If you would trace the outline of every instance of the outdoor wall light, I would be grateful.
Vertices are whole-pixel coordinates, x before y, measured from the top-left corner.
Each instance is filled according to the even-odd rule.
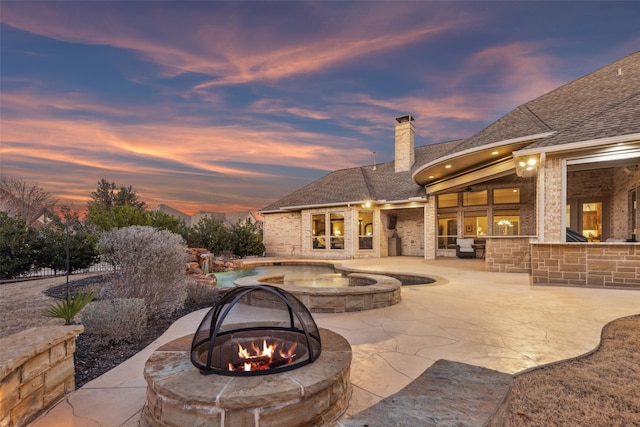
[[[538,156],[528,156],[526,157],[521,157],[516,159],[516,171],[519,177],[529,177],[534,175],[537,171],[539,160]]]

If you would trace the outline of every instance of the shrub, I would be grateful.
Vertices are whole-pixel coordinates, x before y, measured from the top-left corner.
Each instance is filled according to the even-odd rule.
[[[224,294],[225,290],[201,284],[194,280],[188,282],[186,289],[187,290],[185,302],[185,306],[193,307],[197,307],[210,305],[214,305],[221,297]]]
[[[144,299],[139,298],[115,298],[117,299],[95,301],[87,307],[82,314],[82,322],[85,328],[86,334],[93,334],[106,339],[110,342],[114,343],[123,342],[133,342],[143,337],[147,327],[147,312]]]
[[[58,300],[47,309],[44,314],[46,317],[59,318],[65,320],[65,325],[71,325],[75,316],[79,314],[96,296],[96,292],[89,290],[79,290],[72,296],[68,293],[66,298]]]
[[[186,246],[182,237],[166,230],[160,230],[146,226],[133,226],[119,229],[113,229],[101,235],[99,246],[101,252],[116,268],[108,284],[116,298],[141,298],[145,300],[149,315],[155,316],[171,312],[182,305],[186,294],[186,285],[187,279],[185,273],[187,259]]]
[[[27,226],[26,220],[19,216],[11,217],[6,212],[0,212],[0,279],[9,279],[18,276],[31,270],[34,261],[36,257],[37,233],[33,228]]]

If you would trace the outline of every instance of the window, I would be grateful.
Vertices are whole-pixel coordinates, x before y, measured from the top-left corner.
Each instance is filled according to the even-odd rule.
[[[458,205],[458,193],[451,193],[447,194],[441,194],[437,196],[437,204],[438,208],[455,207],[459,206]]]
[[[330,215],[330,226],[331,224],[330,247],[332,249],[344,249],[344,215],[342,214],[335,213]]]
[[[336,249],[340,250],[344,248],[344,235],[345,231],[344,226],[344,215],[341,213],[332,213],[330,214],[316,214],[312,215],[312,248],[317,250]],[[326,224],[330,224],[328,230]]]
[[[599,242],[603,241],[603,202],[586,202],[581,204],[582,206],[582,235],[587,238],[589,242]]]
[[[443,213],[438,215],[438,249],[455,249],[456,245],[457,229],[457,214],[455,213]]]
[[[472,211],[468,212],[464,212],[464,227],[463,231],[464,237],[469,237],[482,236],[487,234],[487,215],[486,211]]]
[[[373,234],[374,230],[373,225],[373,211],[358,211],[358,221],[359,237],[358,242],[359,244],[358,248],[362,250],[363,249],[373,249]]]
[[[326,229],[325,214],[321,214],[319,215],[312,215],[312,245],[313,249],[326,249]]]
[[[510,188],[506,189],[493,189],[493,204],[516,204],[520,203],[520,190],[517,188]]]
[[[486,205],[487,203],[487,190],[480,191],[467,191],[463,193],[463,206]]]
[[[496,236],[520,235],[520,210],[495,210],[493,213],[493,228],[494,226],[493,234]]]

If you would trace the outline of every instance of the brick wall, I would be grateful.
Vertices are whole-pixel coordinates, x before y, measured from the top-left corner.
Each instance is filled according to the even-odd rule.
[[[488,237],[486,240],[485,254],[486,264],[486,270],[492,272],[515,273],[527,273],[531,271],[530,244],[532,237]]]
[[[631,226],[630,213],[629,192],[636,188],[640,187],[640,171],[636,168],[628,168],[629,173],[625,172],[623,168],[619,167],[614,169],[614,181],[615,185],[613,193],[611,213],[612,211],[612,218],[611,237],[618,239],[625,239],[630,238],[633,233]],[[640,223],[640,217],[637,217],[637,223]]]
[[[586,243],[548,244],[538,243],[531,245],[531,284],[550,284],[599,287],[619,287],[640,289],[640,244],[622,243]]]
[[[565,208],[564,202],[562,196],[562,158],[547,158],[544,164],[544,179],[538,181],[538,192],[544,193],[544,213],[543,218],[538,218],[544,231],[544,241],[549,242],[561,242],[563,234],[566,232],[562,230],[561,221],[562,215]]]
[[[410,209],[402,209],[394,210],[392,213],[398,217],[396,229],[399,238],[401,238],[401,255],[406,256],[423,256],[424,250],[424,235],[423,231],[424,221],[424,211],[421,205],[420,208]],[[387,230],[388,237],[393,234],[393,231]]]
[[[301,244],[301,216],[300,212],[291,212],[289,213],[278,213],[268,214],[264,216],[263,236],[263,243],[265,244],[267,256],[300,256],[302,251]]]
[[[424,259],[435,259],[437,251],[437,205],[435,197],[430,197],[429,203],[425,205],[424,213],[425,229],[425,242]]]
[[[5,427],[23,426],[45,409],[51,406],[62,397],[75,389],[74,366],[75,339],[83,330],[83,326],[52,326],[28,329],[9,336],[0,338],[0,348],[2,352],[0,358],[0,426]]]

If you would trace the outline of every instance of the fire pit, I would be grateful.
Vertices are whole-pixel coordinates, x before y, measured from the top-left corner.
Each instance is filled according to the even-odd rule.
[[[237,288],[230,291],[206,314],[194,336],[191,351],[191,362],[204,374],[218,374],[234,376],[249,376],[271,374],[298,368],[314,361],[321,355],[321,343],[319,331],[309,311],[296,297],[277,287],[266,285],[257,285],[251,287]],[[269,321],[239,326],[227,324],[228,316],[237,304],[250,298],[251,295],[269,302],[274,311]]]
[[[231,290],[205,316],[195,334],[172,341],[157,349],[146,362],[144,376],[147,383],[147,404],[144,411],[144,418],[149,426],[176,427],[191,425],[222,426],[238,425],[317,426],[330,425],[337,421],[347,408],[350,393],[349,378],[351,359],[351,347],[343,337],[327,329],[318,329],[308,310],[297,298],[276,287],[259,285]],[[235,308],[242,308],[251,294],[271,301],[270,309],[259,308],[260,320],[235,324],[228,321]]]

